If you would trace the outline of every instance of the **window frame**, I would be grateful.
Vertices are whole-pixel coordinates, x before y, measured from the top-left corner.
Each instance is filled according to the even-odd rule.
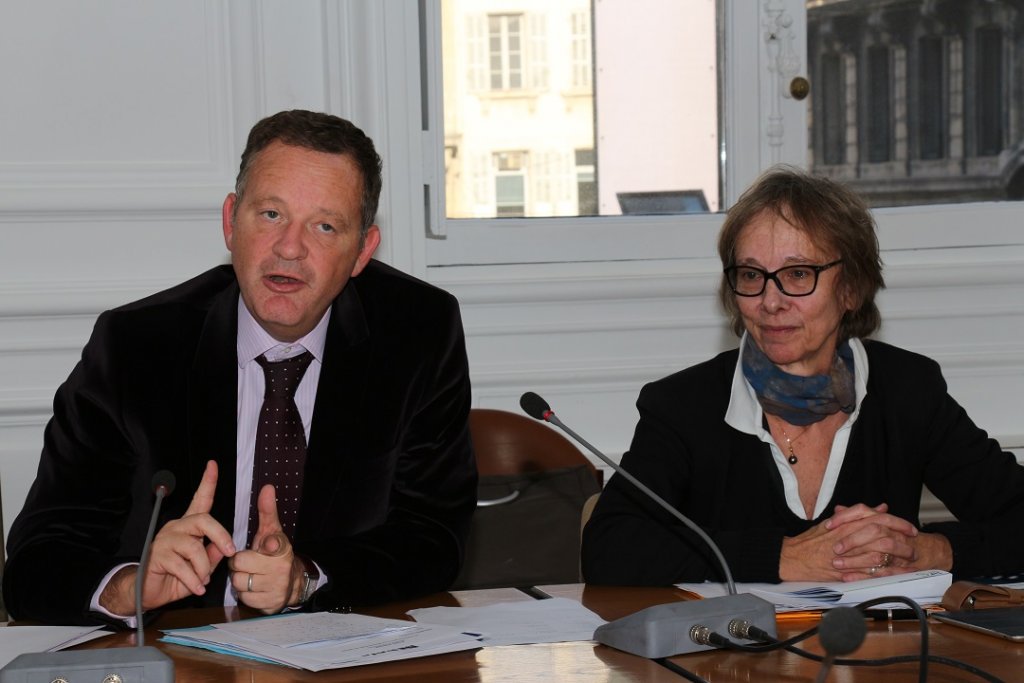
[[[425,246],[427,267],[600,261],[684,259],[707,254],[721,225],[722,215],[713,213],[672,216],[591,216],[511,219],[507,218],[449,219],[444,214],[443,180],[444,172],[443,156],[432,152],[442,150],[443,124],[444,117],[440,79],[437,71],[426,75],[429,84],[424,93],[429,120],[423,133],[428,168],[438,182],[425,185],[430,231]],[[720,172],[723,198],[730,203],[739,195],[735,188],[747,187],[760,170],[776,162],[800,163],[807,144],[794,145],[778,139],[771,146],[759,139],[762,87],[753,90],[741,84],[725,97],[720,91],[718,106],[728,105],[719,121],[733,120],[730,129],[736,132],[721,146],[720,158],[732,160]],[[739,83],[738,74],[761,68],[760,8],[748,6],[726,3],[715,3],[720,22],[730,28],[719,35],[719,44],[740,45],[726,65],[719,84]],[[425,60],[440,65],[441,26],[440,1],[421,1]],[[786,113],[782,125],[806,131],[806,108],[789,100]],[[785,0],[802,14],[802,3]]]
[[[352,86],[355,92],[373,93],[372,98],[352,100],[352,113],[357,119],[380,122],[369,126],[385,157],[385,189],[381,209],[382,226],[395,220],[401,231],[386,231],[384,258],[432,281],[472,278],[472,268],[493,266],[508,274],[514,265],[534,274],[556,264],[646,261],[657,270],[686,271],[714,256],[716,239],[724,214],[508,219],[442,221],[444,178],[443,112],[441,107],[440,0],[420,0],[418,7],[400,2],[346,11],[343,16],[367,20],[363,25],[347,24],[347,30],[373,32],[344,36],[364,45],[369,34],[388,44],[413,44],[399,59],[378,49],[376,68],[363,69],[366,82]],[[807,167],[807,109],[804,103],[779,95],[789,80],[774,69],[766,44],[766,24],[782,15],[794,33],[791,48],[802,61],[806,55],[806,18],[803,0],[763,0],[753,3],[719,0],[725,29],[721,40],[731,57],[723,62],[720,124],[723,134],[722,206],[729,207],[763,170],[778,162]],[[943,205],[939,204],[875,209],[883,250],[916,250],[1024,244],[1020,229],[1021,203],[1000,201]],[[772,134],[775,121],[781,121],[782,135]],[[753,88],[750,81],[751,73],[763,74]],[[806,74],[806,64],[800,61],[798,74]]]

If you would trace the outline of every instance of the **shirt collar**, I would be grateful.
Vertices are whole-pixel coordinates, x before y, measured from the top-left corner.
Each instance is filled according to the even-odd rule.
[[[725,417],[725,423],[741,432],[765,438],[766,434],[763,428],[763,410],[757,399],[756,394],[743,374],[742,367],[743,348],[748,341],[748,336],[745,332],[740,342],[739,354],[734,372],[729,404]],[[856,420],[862,402],[867,393],[868,365],[866,352],[860,339],[852,337],[849,341],[854,357],[856,406],[849,420]]]
[[[238,315],[237,341],[236,339],[237,359],[240,369],[260,355],[267,354],[269,360],[281,360],[297,355],[303,349],[310,352],[316,360],[322,363],[331,308],[329,307],[315,327],[303,337],[292,343],[282,343],[271,336],[254,318],[244,303],[240,294],[237,305]]]

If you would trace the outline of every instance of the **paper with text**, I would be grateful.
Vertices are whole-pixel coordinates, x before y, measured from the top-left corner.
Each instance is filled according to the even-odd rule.
[[[418,623],[441,624],[479,635],[484,646],[579,641],[592,640],[595,629],[606,622],[593,612],[584,607],[578,602],[562,598],[553,598],[527,602],[512,602],[472,608],[462,607],[436,607],[411,610],[408,614],[416,619]]]
[[[43,652],[54,652],[90,640],[109,635],[110,631],[102,631],[100,626],[5,626],[0,628],[0,667],[4,666],[20,654]]]
[[[800,610],[822,610],[840,606],[851,606],[880,597],[889,596],[907,597],[922,605],[936,604],[952,581],[951,573],[939,570],[927,570],[849,582],[826,582],[736,583],[737,592],[754,594],[774,604],[777,612]],[[724,584],[710,583],[677,583],[678,588],[695,593],[705,598],[722,596],[727,593]],[[877,607],[899,607],[900,603],[888,603]]]
[[[220,653],[316,671],[370,664],[480,648],[479,639],[448,627],[419,624],[404,620],[384,619],[355,614],[320,613],[279,615],[188,629],[164,630],[163,642],[205,649]]]

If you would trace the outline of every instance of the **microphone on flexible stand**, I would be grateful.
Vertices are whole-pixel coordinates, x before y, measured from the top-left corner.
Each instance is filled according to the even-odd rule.
[[[141,554],[140,563],[136,576],[135,589],[135,600],[137,628],[137,646],[140,648],[144,647],[144,634],[142,598],[144,578],[148,569],[152,542],[155,535],[155,529],[162,500],[173,492],[176,484],[176,479],[173,473],[167,470],[159,470],[153,477],[151,484],[156,499]]]
[[[0,683],[28,683],[36,681],[81,680],[112,681],[136,681],[140,683],[174,683],[174,665],[171,659],[155,647],[144,645],[144,632],[142,614],[142,594],[144,577],[148,566],[151,546],[162,501],[175,488],[175,477],[170,471],[160,470],[153,477],[151,487],[156,497],[135,580],[135,602],[137,625],[136,648],[115,648],[45,653],[30,653],[19,655],[0,670]]]
[[[821,667],[818,671],[818,676],[814,679],[814,683],[825,683],[828,673],[838,657],[849,654],[859,647],[867,633],[867,627],[864,621],[864,614],[858,609],[851,607],[837,607],[827,611],[821,618],[821,624],[818,628],[818,638],[825,653],[825,657],[821,662]]]
[[[701,538],[713,552],[724,574],[729,595],[715,598],[658,605],[603,625],[595,631],[594,639],[612,647],[649,658],[660,658],[715,648],[708,636],[712,633],[727,633],[730,620],[741,618],[759,626],[773,637],[777,634],[774,604],[750,594],[738,594],[728,565],[720,550],[706,532],[640,481],[565,425],[555,414],[545,400],[535,393],[526,391],[520,399],[521,408],[533,418],[555,424]]]
[[[819,640],[826,654],[814,683],[825,683],[828,673],[836,658],[852,653],[861,645],[865,638],[867,629],[863,613],[852,607],[839,607],[828,611],[823,617],[818,632]]]

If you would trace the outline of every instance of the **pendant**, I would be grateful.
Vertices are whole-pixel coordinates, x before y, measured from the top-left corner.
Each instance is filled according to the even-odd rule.
[[[791,453],[788,458],[788,460],[789,464],[793,465],[797,464],[798,460],[797,455],[796,457],[795,453]]]

